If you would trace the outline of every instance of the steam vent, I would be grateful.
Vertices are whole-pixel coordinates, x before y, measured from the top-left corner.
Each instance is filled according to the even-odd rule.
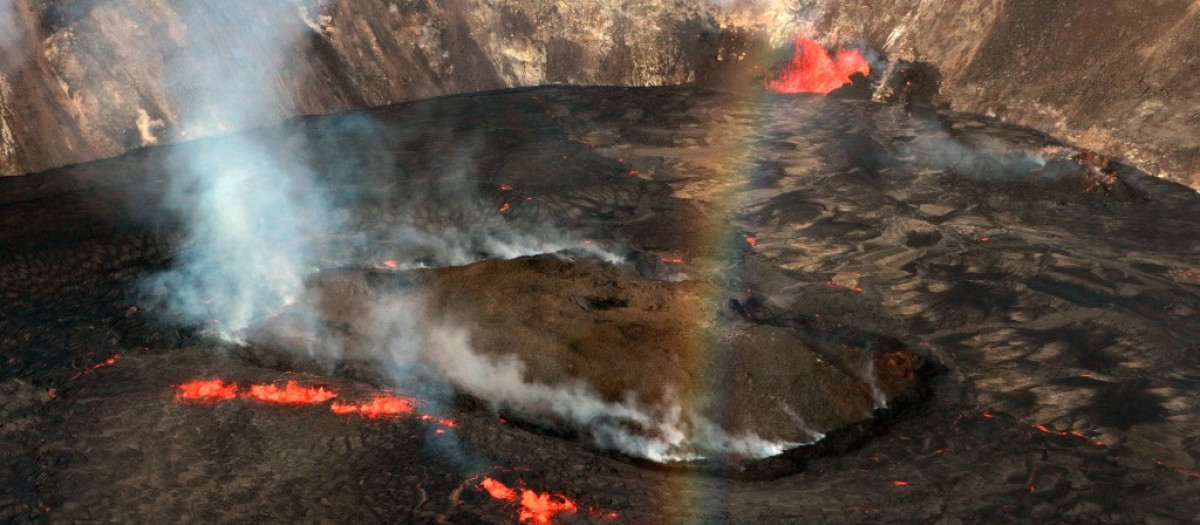
[[[333,523],[550,524],[999,523],[1162,524],[1200,522],[1200,14],[1200,1],[902,0],[0,0],[0,463],[0,523]]]

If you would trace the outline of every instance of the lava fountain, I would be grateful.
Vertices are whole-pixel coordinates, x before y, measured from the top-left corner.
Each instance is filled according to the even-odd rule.
[[[844,85],[851,83],[851,76],[857,72],[865,76],[870,76],[870,67],[860,51],[841,47],[833,56],[813,39],[799,35],[795,40],[796,52],[792,60],[778,77],[766,80],[766,89],[781,93],[809,93],[826,94]]]

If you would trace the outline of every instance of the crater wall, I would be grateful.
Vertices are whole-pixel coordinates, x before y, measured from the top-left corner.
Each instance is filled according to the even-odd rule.
[[[752,86],[751,67],[776,55],[767,51],[786,47],[791,34],[812,33],[829,43],[860,37],[892,58],[927,61],[942,71],[941,103],[1039,128],[1085,147],[1127,159],[1148,171],[1200,188],[1200,82],[1195,77],[1200,55],[1200,1],[1026,0],[269,0],[260,2],[157,0],[2,0],[0,9],[12,8],[0,24],[0,174],[13,175],[118,155],[131,149],[271,123],[296,115],[332,113],[430,96],[551,83],[641,86],[713,81],[735,75]],[[190,67],[219,68],[231,83],[246,75],[267,75],[279,102],[227,126],[218,118],[196,121],[183,116],[196,99],[235,99],[220,80],[179,78]],[[288,51],[263,64],[256,47],[282,24],[294,26],[302,38]]]

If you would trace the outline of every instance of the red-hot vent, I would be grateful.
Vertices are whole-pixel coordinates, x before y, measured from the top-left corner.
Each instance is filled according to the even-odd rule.
[[[490,477],[486,477],[477,485],[493,498],[517,506],[517,517],[521,523],[536,525],[551,525],[559,522],[554,520],[560,516],[571,516],[581,511],[575,500],[563,494],[547,492],[539,492],[525,488],[513,489]],[[592,518],[615,519],[619,516],[611,511],[602,511],[595,509],[587,509],[586,513]]]
[[[831,55],[815,40],[801,36],[796,39],[796,53],[792,61],[777,78],[766,80],[766,89],[781,93],[809,93],[826,94],[851,82],[851,75],[858,72],[865,76],[870,76],[870,66],[858,50],[839,48],[835,55]]]
[[[408,399],[390,395],[378,395],[368,402],[359,404],[335,402],[330,407],[332,412],[342,415],[357,414],[363,417],[374,419],[376,418],[393,417],[412,413],[416,410],[414,403]]]
[[[208,403],[233,399],[237,397],[238,387],[236,383],[227,383],[218,379],[211,380],[193,380],[175,386],[177,393],[175,398],[177,402],[196,403]]]

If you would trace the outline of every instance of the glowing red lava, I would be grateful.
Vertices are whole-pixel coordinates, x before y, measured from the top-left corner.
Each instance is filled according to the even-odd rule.
[[[1103,442],[1099,440],[1092,440],[1087,438],[1082,432],[1073,430],[1074,431],[1061,431],[1053,430],[1042,424],[1033,425],[1034,428],[1043,433],[1051,435],[1056,435],[1064,437],[1072,436],[1086,439],[1093,444],[1099,446],[1103,446]]]
[[[485,478],[479,485],[485,490],[495,499],[511,501],[515,501],[517,498],[516,492],[503,484],[491,478]]]
[[[549,525],[554,523],[553,519],[560,514],[568,513],[572,514],[578,511],[578,506],[573,500],[562,494],[550,493],[542,493],[522,488],[518,499],[517,491],[494,479],[485,477],[479,486],[495,499],[508,501],[519,505],[518,516],[520,522],[538,525]],[[609,513],[606,517],[616,517],[616,513]]]
[[[507,203],[503,203],[499,209],[499,212],[502,213],[508,211],[511,207],[510,203],[505,202]]]
[[[288,381],[283,389],[273,384],[265,384],[251,385],[247,396],[259,401],[278,404],[314,404],[329,400],[338,395],[322,387],[301,387],[294,381]]]
[[[194,380],[174,386],[179,391],[174,399],[180,402],[190,402],[207,403],[234,399],[237,395],[238,387],[236,383],[226,383],[221,380]]]
[[[91,369],[94,370],[110,366],[115,365],[119,358],[120,358],[120,354],[114,354],[113,356],[102,362],[92,366]]]
[[[749,237],[749,236],[745,238],[746,242],[753,248],[757,247],[757,239],[754,237]]]
[[[577,505],[571,500],[559,494],[543,493],[538,493],[528,490],[522,490],[521,507],[518,516],[521,521],[542,525],[549,525],[553,517],[561,513],[573,513],[578,510]]]
[[[846,84],[851,83],[850,76],[857,72],[869,77],[870,67],[860,51],[847,49],[839,47],[836,55],[832,56],[814,40],[800,35],[795,41],[796,53],[792,61],[778,78],[766,80],[766,88],[772,91],[783,93],[811,93],[826,94]]]
[[[450,419],[442,418],[435,418],[434,416],[427,414],[423,414],[420,419],[423,421],[435,421],[439,424],[445,427],[450,428],[456,428],[457,424],[454,420]]]
[[[842,283],[835,281],[828,281],[826,284],[831,287],[838,288],[846,289],[856,293],[861,293],[865,290],[861,286],[855,285],[850,285]]]
[[[94,371],[103,368],[115,365],[120,358],[120,354],[115,354],[104,361],[103,361],[82,370],[71,378],[73,379],[77,379]]]
[[[363,417],[374,419],[375,418],[393,417],[414,412],[416,407],[411,400],[399,397],[383,394],[375,397],[370,402],[359,404],[335,402],[330,407],[331,411],[337,414],[344,415],[357,413]]]

